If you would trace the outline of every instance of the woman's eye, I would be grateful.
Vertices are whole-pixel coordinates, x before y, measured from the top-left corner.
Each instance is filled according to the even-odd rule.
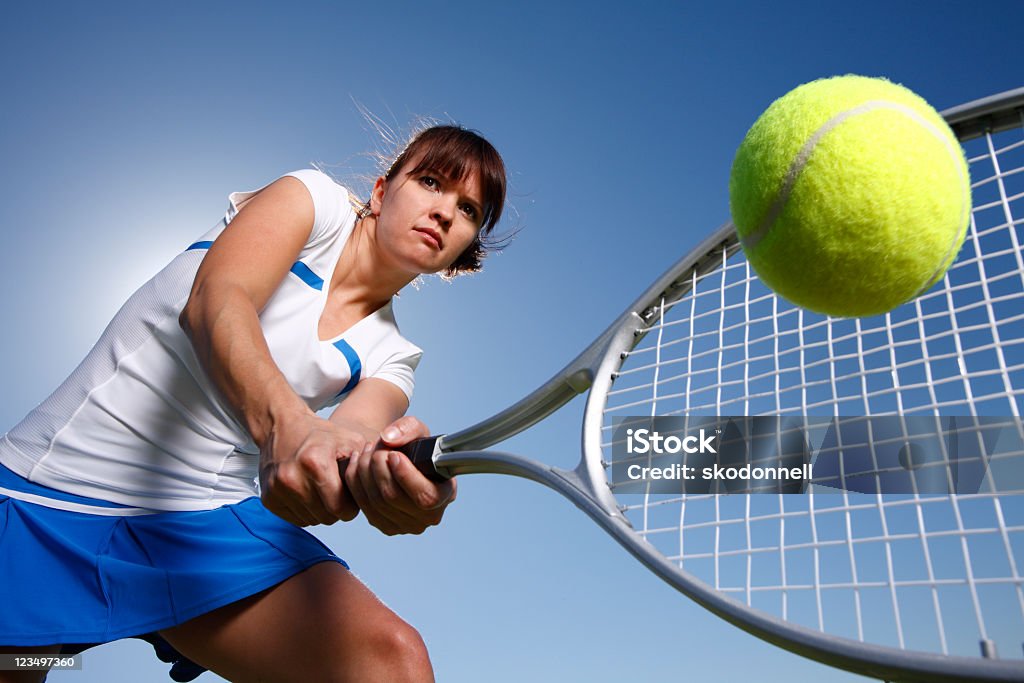
[[[471,219],[475,220],[477,217],[477,213],[476,208],[469,204],[463,204],[461,208],[464,214]]]
[[[437,189],[439,186],[439,182],[434,177],[428,176],[423,176],[420,181],[427,187],[433,189]]]

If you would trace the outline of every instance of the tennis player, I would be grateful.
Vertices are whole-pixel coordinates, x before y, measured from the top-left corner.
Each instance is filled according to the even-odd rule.
[[[383,604],[349,572],[346,563],[302,527],[351,520],[360,512],[384,534],[419,533],[438,522],[456,494],[455,482],[432,484],[392,448],[429,434],[422,422],[406,415],[420,350],[401,336],[391,306],[392,297],[420,274],[477,271],[503,207],[506,181],[502,159],[486,139],[457,126],[438,126],[419,133],[376,182],[366,203],[353,202],[348,191],[318,170],[295,171],[254,192],[233,193],[226,217],[136,292],[119,311],[83,362],[56,391],[0,440],[0,653],[72,653],[119,638],[140,637],[152,643],[176,680],[190,680],[207,668],[232,681],[432,681],[431,663],[419,634]],[[45,671],[0,671],[0,682],[43,680]],[[336,404],[328,420],[315,413]]]

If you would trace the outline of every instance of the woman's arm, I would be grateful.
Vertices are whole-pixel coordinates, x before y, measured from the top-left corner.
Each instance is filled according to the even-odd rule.
[[[336,463],[338,458],[363,449],[367,436],[317,417],[293,390],[273,360],[259,324],[259,314],[290,269],[311,234],[314,220],[314,204],[302,181],[288,176],[276,181],[250,200],[213,243],[198,270],[189,299],[178,320],[190,339],[202,365],[261,449],[261,494],[269,510],[300,526],[353,518],[359,512],[344,489]],[[274,476],[264,479],[265,470]]]
[[[293,391],[272,359],[260,326],[258,315],[285,276],[304,245],[312,229],[314,214],[312,200],[300,180],[286,176],[270,185],[249,201],[210,247],[198,271],[188,300],[179,317],[180,324],[189,337],[206,372],[227,399],[258,445],[263,445],[278,418],[289,414],[309,412],[303,401]]]

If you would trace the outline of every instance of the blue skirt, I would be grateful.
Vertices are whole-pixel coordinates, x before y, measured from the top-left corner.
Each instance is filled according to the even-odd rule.
[[[208,511],[166,512],[129,516],[105,515],[57,509],[14,497],[21,494],[115,509],[124,506],[62,492],[33,484],[0,465],[0,487],[13,495],[0,494],[0,646],[22,646],[64,644],[98,644],[169,628],[217,608],[265,590],[319,562],[332,561],[348,565],[311,534],[268,511],[256,496]]]

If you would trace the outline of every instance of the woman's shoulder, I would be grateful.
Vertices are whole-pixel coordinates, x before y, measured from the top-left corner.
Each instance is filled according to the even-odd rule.
[[[311,244],[332,234],[345,233],[356,218],[358,202],[348,189],[325,172],[315,168],[306,168],[286,173],[283,177],[292,177],[303,183],[310,195],[314,208],[314,226],[310,236]]]
[[[297,179],[305,185],[314,199],[315,204],[318,195],[324,195],[333,200],[343,199],[347,206],[351,201],[351,193],[345,186],[323,171],[315,168],[305,168],[286,173],[281,177],[292,177]]]

